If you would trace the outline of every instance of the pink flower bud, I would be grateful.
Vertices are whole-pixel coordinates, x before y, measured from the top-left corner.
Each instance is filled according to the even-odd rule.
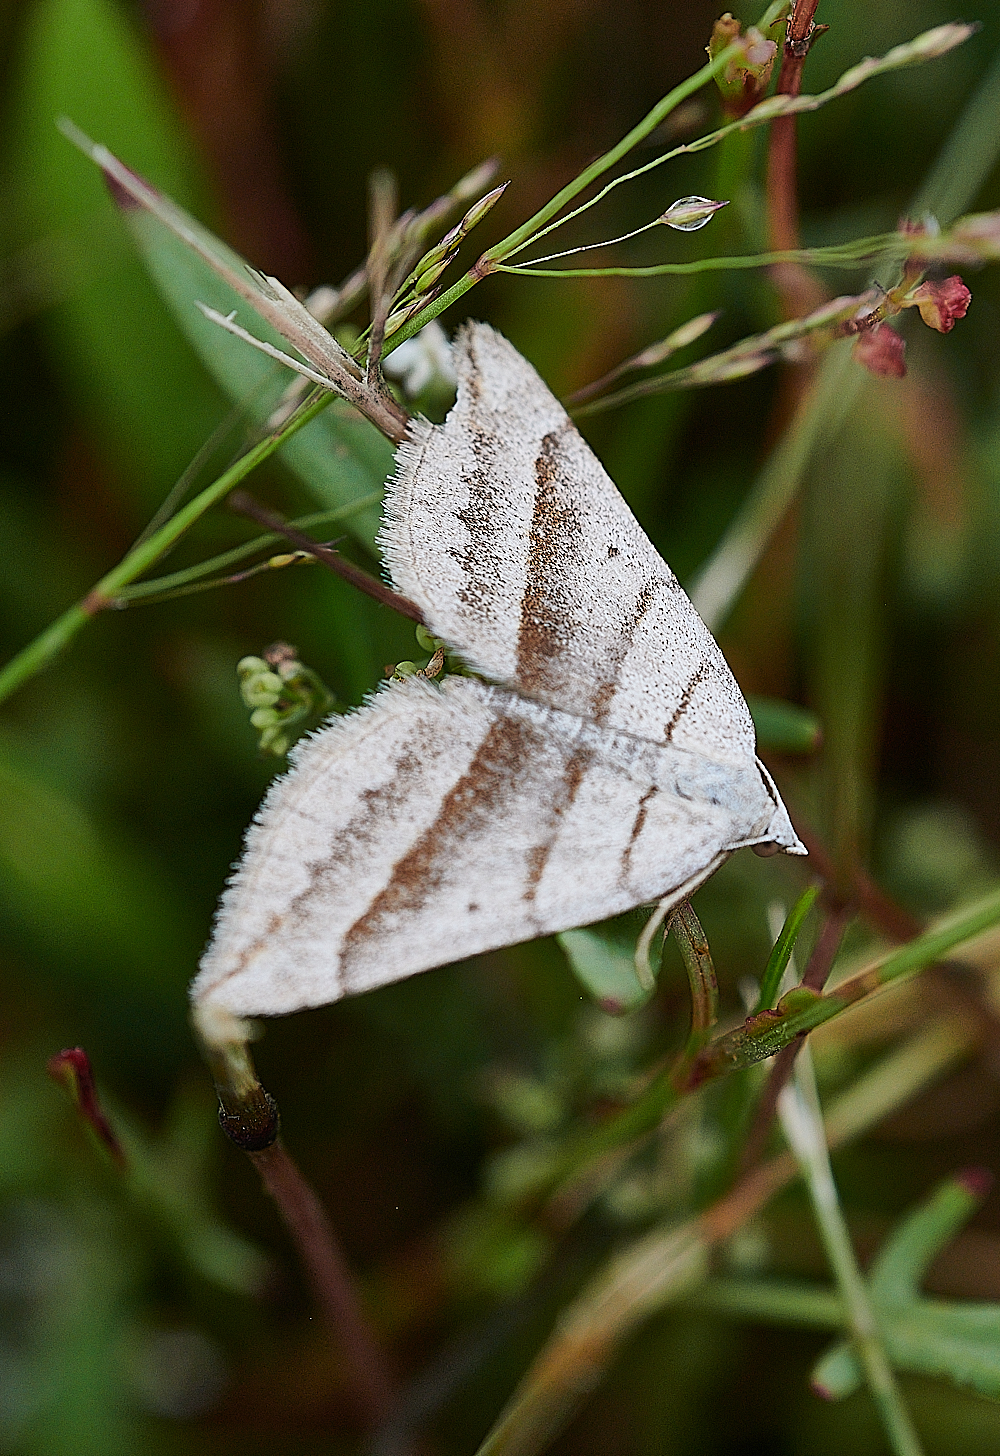
[[[125,1153],[101,1106],[88,1056],[81,1047],[64,1050],[48,1059],[46,1067],[50,1076],[65,1087],[72,1099],[81,1118],[90,1128],[121,1169],[126,1165]]]
[[[741,23],[728,12],[715,23],[707,51],[711,61],[735,43],[741,49],[715,78],[722,96],[723,108],[727,115],[741,116],[763,96],[767,88],[778,49],[776,42],[752,26],[741,35]]]
[[[967,215],[956,223],[950,234],[952,244],[964,245],[970,256],[970,261],[995,260],[1000,254],[1000,210],[987,213]]]
[[[656,220],[676,230],[693,231],[704,227],[718,210],[728,205],[728,200],[718,201],[695,195],[678,199]]]
[[[904,340],[889,325],[879,324],[874,328],[859,334],[852,351],[855,360],[873,374],[880,377],[903,378],[906,373]]]
[[[906,301],[908,305],[916,305],[925,324],[943,333],[951,330],[957,320],[966,315],[972,295],[959,275],[954,275],[940,282],[926,281],[913,290]]]

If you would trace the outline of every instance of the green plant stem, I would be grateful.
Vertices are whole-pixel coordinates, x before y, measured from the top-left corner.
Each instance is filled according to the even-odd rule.
[[[859,1270],[832,1173],[809,1049],[804,1049],[799,1059],[794,1082],[780,1094],[779,1109],[783,1127],[806,1182],[821,1238],[841,1296],[855,1348],[895,1456],[922,1456],[921,1446],[891,1368],[865,1283]]]
[[[651,1132],[677,1103],[706,1082],[765,1060],[793,1043],[799,1036],[830,1020],[894,982],[925,968],[967,941],[1000,923],[1000,891],[940,923],[905,945],[882,956],[858,974],[824,994],[804,993],[804,1000],[749,1019],[742,1026],[709,1042],[694,1060],[686,1085],[677,1085],[670,1070],[658,1074],[632,1106],[569,1141],[545,1179],[548,1190],[576,1176],[595,1159]]]
[[[640,278],[762,268],[781,263],[796,263],[837,268],[855,268],[878,257],[904,258],[918,251],[915,239],[899,233],[887,233],[859,240],[854,243],[722,257],[710,257],[681,262],[634,266],[590,267],[555,269],[537,267],[529,263],[521,265],[496,264],[492,271],[514,274],[522,277],[577,278],[614,276]],[[594,243],[594,249],[610,244]]]
[[[226,571],[274,545],[281,543],[286,538],[276,533],[268,533],[231,550],[176,572],[122,589],[112,604],[117,607],[143,601],[148,598],[164,599],[168,595],[181,595],[187,590],[208,588],[226,584],[226,580],[204,580],[214,572]],[[370,493],[343,507],[316,512],[289,521],[288,525],[299,530],[309,530],[320,526],[333,524],[382,500],[382,491]]]
[[[270,456],[290,437],[319,414],[334,397],[330,394],[323,394],[302,407],[282,428],[253,447],[211,485],[178,511],[154,533],[136,544],[115,568],[104,576],[81,601],[74,604],[0,670],[0,703],[55,659],[98,612],[112,606],[119,593],[147,570],[208,510],[232,491],[249,473]]]
[[[692,1297],[707,1273],[709,1249],[732,1235],[796,1176],[796,1161],[788,1152],[757,1168],[697,1218],[684,1224],[656,1228],[614,1256],[562,1315],[559,1323],[479,1450],[476,1456],[536,1456],[596,1385],[625,1338],[647,1317],[675,1301]],[[826,1120],[826,1139],[832,1147],[867,1131],[966,1055],[976,1036],[967,1018],[952,1017],[919,1033],[867,1072],[831,1105]]]
[[[691,1065],[710,1037],[718,1018],[718,982],[707,937],[689,901],[683,901],[671,914],[667,926],[673,934],[685,965],[692,1000],[691,1023],[688,1038],[672,1077],[682,1086],[686,1083]]]
[[[556,221],[548,221],[575,195],[607,170],[648,134],[648,116],[611,152],[600,158],[574,183],[551,201],[545,208],[518,231],[516,246],[508,246],[510,239],[496,247],[506,249],[502,255],[494,248],[487,257],[509,256],[545,236],[600,202],[613,188],[638,177],[683,154],[689,154],[712,147],[730,135],[785,119],[792,121],[798,112],[813,111],[849,92],[873,76],[941,54],[968,39],[975,29],[961,24],[939,28],[937,48],[929,53],[925,44],[935,33],[928,31],[877,59],[849,68],[832,87],[816,95],[802,96],[779,84],[788,101],[778,95],[759,103],[750,111],[713,132],[671,149],[631,172],[614,179],[594,197]],[[735,42],[683,85],[693,90],[721,69],[739,43]],[[787,7],[785,3],[770,7],[756,24],[765,32]],[[677,103],[678,88],[658,104],[658,124]],[[806,0],[805,5],[796,4],[796,11],[815,7],[815,0]],[[795,246],[791,241],[782,241],[779,246]],[[940,32],[951,32],[945,39]]]
[[[740,43],[734,43],[663,97],[632,130],[613,147],[580,173],[535,214],[505,239],[483,254],[491,263],[510,256],[537,239],[546,227],[568,203],[613,167],[660,125],[674,109],[722,71],[741,51]],[[777,18],[785,7],[785,0],[774,0],[757,24],[764,30]]]
[[[579,194],[608,171],[661,124],[671,111],[718,74],[742,49],[735,42],[663,97],[623,139],[575,177],[529,219],[483,255],[467,273],[417,315],[401,326],[387,342],[387,355],[461,298],[503,261],[551,229],[546,226]],[[785,7],[785,0],[774,0],[757,23],[762,29],[774,22]],[[723,133],[715,133],[712,140],[721,140]],[[655,160],[657,166],[668,158],[664,156]],[[576,214],[568,214],[560,223],[570,220]],[[588,206],[600,200],[601,193]]]

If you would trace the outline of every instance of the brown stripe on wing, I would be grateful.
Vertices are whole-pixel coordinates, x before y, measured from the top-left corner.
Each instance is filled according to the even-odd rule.
[[[294,925],[312,897],[341,886],[353,863],[370,852],[380,826],[398,814],[417,785],[425,769],[424,752],[433,751],[432,746],[411,744],[394,763],[384,784],[359,793],[359,807],[334,838],[324,858],[309,865],[309,883],[289,903],[286,909],[272,915],[265,930],[251,943],[240,951],[236,964],[212,985],[213,992],[231,978],[244,972],[281,931],[286,924]],[[314,817],[306,810],[297,810],[306,818]],[[341,991],[338,974],[337,994]],[[338,970],[332,960],[331,969]]]
[[[543,438],[535,466],[536,489],[528,543],[528,557],[517,646],[516,681],[521,690],[577,712],[589,713],[597,723],[607,720],[623,666],[639,626],[660,590],[675,585],[669,573],[643,583],[630,612],[625,602],[613,641],[603,635],[599,647],[602,657],[588,676],[601,679],[582,701],[576,692],[571,703],[563,700],[574,669],[566,660],[574,636],[587,625],[580,620],[580,605],[572,588],[574,564],[579,572],[580,543],[583,529],[572,470],[562,457],[562,437],[575,429],[569,421]],[[619,551],[613,542],[608,548],[608,560]]]
[[[351,979],[351,964],[368,951],[371,943],[402,914],[419,911],[442,881],[447,870],[461,850],[462,840],[482,833],[493,822],[496,813],[545,742],[540,732],[524,720],[501,717],[490,727],[465,772],[443,798],[436,818],[411,849],[394,865],[387,884],[345,934],[341,950],[341,970],[348,987]]]
[[[517,647],[516,682],[527,693],[550,695],[561,686],[564,676],[556,667],[569,639],[574,604],[567,593],[564,574],[565,564],[576,553],[582,529],[579,512],[568,491],[564,494],[558,487],[563,483],[559,466],[558,442],[561,430],[544,436],[535,465],[536,488],[530,533],[526,578],[522,599]],[[568,419],[562,429],[573,429]]]
[[[635,845],[644,827],[648,813],[648,807],[651,800],[659,791],[657,785],[652,785],[642,794],[631,829],[629,840],[622,852],[619,874],[619,885],[625,888],[629,877],[632,853]]]
[[[460,548],[450,547],[447,553],[457,562],[462,574],[462,583],[457,592],[459,600],[477,616],[494,617],[496,602],[496,581],[509,569],[497,548],[499,521],[503,520],[507,502],[493,463],[498,444],[497,440],[480,430],[475,430],[469,435],[476,466],[462,482],[467,491],[466,505],[454,513],[468,533],[468,542]]]
[[[709,669],[708,664],[703,662],[694,672],[683,690],[681,697],[664,730],[664,741],[669,743],[677,726],[689,707],[695,691],[708,675]]]
[[[560,820],[575,799],[585,776],[594,758],[593,749],[579,748],[571,755],[565,765],[562,782],[546,806],[550,823],[549,832],[546,839],[530,848],[526,857],[527,869],[527,883],[522,897],[524,901],[530,903],[535,900],[537,888],[560,832]]]
[[[618,687],[621,671],[639,626],[659,591],[666,584],[662,578],[646,583],[641,589],[630,617],[622,626],[620,634],[607,659],[607,677],[594,694],[592,710],[595,721],[604,722],[610,711]]]

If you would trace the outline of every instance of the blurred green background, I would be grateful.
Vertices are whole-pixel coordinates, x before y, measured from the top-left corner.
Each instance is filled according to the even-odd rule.
[[[249,1165],[217,1132],[211,1088],[188,1034],[185,995],[220,889],[274,765],[259,758],[233,671],[239,658],[285,638],[349,706],[375,687],[388,663],[418,655],[408,625],[314,567],[94,620],[59,661],[0,708],[0,1194],[0,1450],[50,1456],[151,1452],[325,1453],[366,1449],[335,1349],[320,1328],[291,1251]],[[378,164],[396,169],[403,206],[423,206],[493,152],[513,184],[472,245],[482,248],[508,232],[702,62],[716,9],[636,0],[370,0],[1,0],[3,89],[0,299],[0,646],[6,659],[117,562],[229,408],[148,280],[93,168],[54,128],[64,113],[290,286],[340,281],[364,256],[366,175]],[[547,942],[508,951],[268,1027],[258,1066],[281,1106],[287,1142],[325,1198],[404,1386],[404,1419],[371,1450],[446,1453],[472,1452],[564,1302],[620,1232],[697,1197],[691,1189],[599,1207],[568,1238],[504,1205],[497,1155],[518,1139],[599,1104],[682,1040],[688,1000],[679,961],[668,956],[655,1004],[619,1022],[587,1004],[558,946]],[[813,822],[841,864],[863,864],[906,909],[926,917],[995,884],[1000,846],[1000,274],[970,274],[971,312],[946,338],[907,320],[908,378],[868,383],[847,423],[810,467],[803,493],[721,636],[743,691],[802,702],[823,721],[823,751],[771,763],[791,808]],[[629,1455],[881,1452],[883,1440],[864,1394],[826,1408],[806,1388],[822,1337],[680,1312],[651,1321],[555,1450]],[[588,421],[587,433],[648,532],[684,581],[706,560],[787,422],[787,376],[772,371],[710,391],[660,396]],[[944,60],[882,78],[799,124],[804,240],[818,244],[892,228],[1000,53],[1000,6],[983,0],[979,36]],[[767,277],[743,273],[645,281],[489,279],[465,303],[506,332],[558,392],[569,392],[701,310],[723,309],[709,348],[777,323],[781,309]],[[994,1048],[836,1161],[845,1203],[863,1253],[937,1177],[971,1161],[1000,1169],[1000,1061]],[[734,199],[704,233],[635,244],[632,261],[758,250],[762,245],[763,133],[742,148],[687,158],[613,195],[565,243],[618,235],[690,192]],[[766,905],[796,895],[806,871],[739,855],[698,896],[731,1015],[741,976],[759,975],[768,946]],[[822,0],[805,89],[820,90],[851,64],[956,15],[931,0]],[[43,1071],[47,1056],[77,1042],[87,1048],[146,1192],[126,1196]],[[906,1383],[929,1453],[1000,1453],[1000,1407],[941,1382]],[[942,1294],[1000,1300],[1000,1201],[992,1201],[935,1276]],[[805,1198],[790,1191],[754,1232],[768,1269],[824,1276]],[[249,481],[256,495],[291,515],[330,504],[325,492],[274,462]],[[170,557],[170,570],[249,538],[247,524],[218,509]],[[670,136],[696,135],[718,123],[715,93],[701,92]],[[691,1124],[688,1169],[711,1158],[710,1120]],[[961,211],[1000,207],[1000,170],[990,175]],[[865,270],[823,277],[833,293],[865,287]],[[997,119],[973,143],[995,157]]]

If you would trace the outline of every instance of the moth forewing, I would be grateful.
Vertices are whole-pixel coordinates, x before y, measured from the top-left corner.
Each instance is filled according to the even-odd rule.
[[[248,835],[244,857],[224,897],[192,996],[240,1016],[277,1014],[327,1002],[466,956],[609,917],[650,900],[670,904],[690,893],[737,847],[772,843],[787,852],[804,853],[773,784],[756,759],[750,714],[724,659],[687,598],[568,417],[527,361],[486,325],[464,328],[455,345],[459,398],[444,425],[415,424],[388,485],[382,543],[395,587],[420,605],[431,633],[445,640],[494,685],[463,677],[384,686],[366,705],[318,732],[296,753],[290,773],[273,786]]]

